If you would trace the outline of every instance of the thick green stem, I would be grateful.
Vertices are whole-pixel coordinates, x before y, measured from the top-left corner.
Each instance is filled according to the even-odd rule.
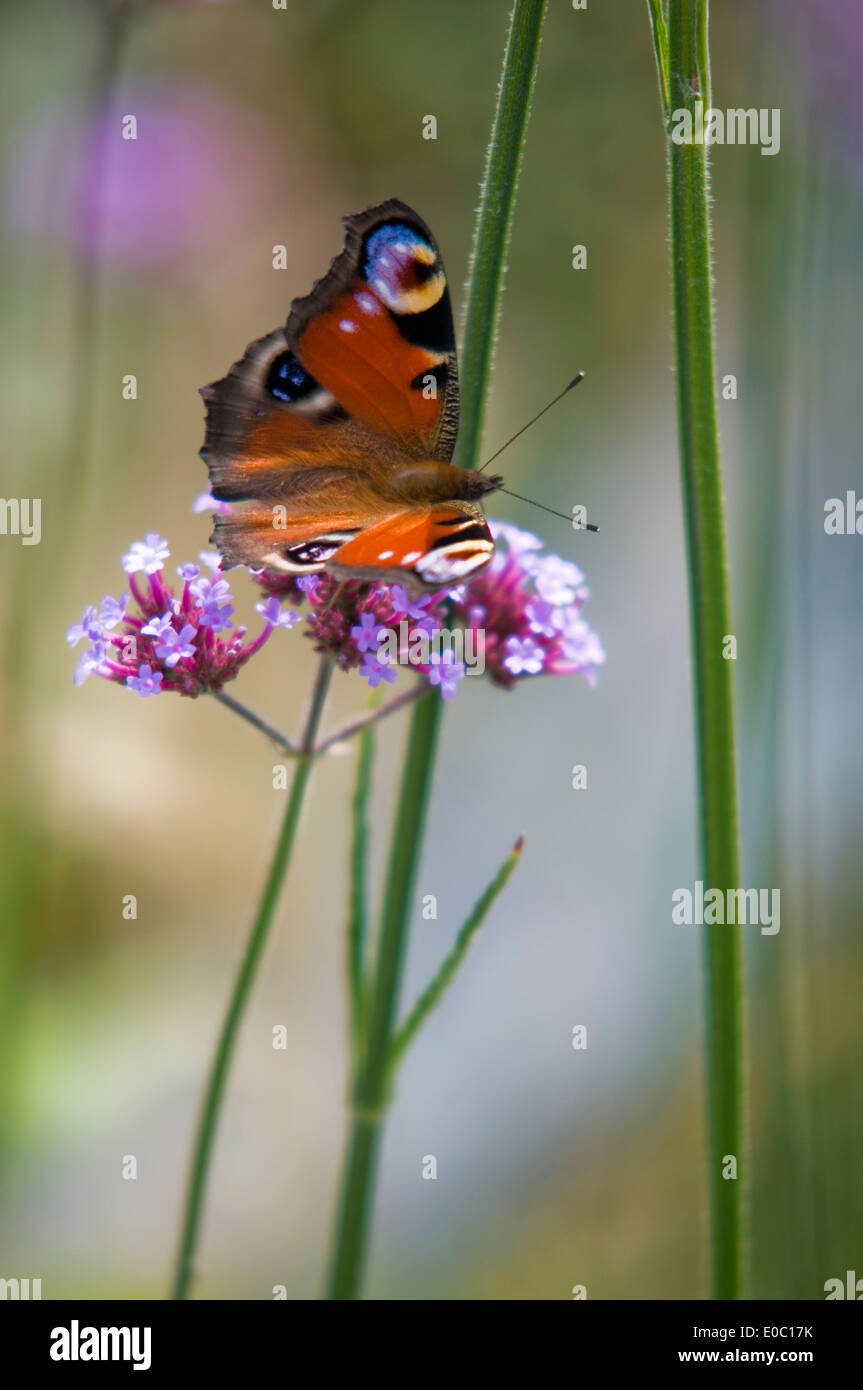
[[[522,156],[537,68],[547,0],[518,0],[512,12],[491,137],[488,149],[471,252],[460,369],[462,403],[456,461],[463,469],[477,467],[494,350]]]
[[[267,941],[291,855],[313,761],[313,751],[333,668],[329,656],[321,659],[297,759],[288,801],[260,902],[221,1029],[204,1097],[193,1152],[172,1297],[177,1300],[186,1299],[194,1270],[194,1261],[213,1147],[233,1051],[263,951]]]
[[[388,1101],[388,1062],[395,1023],[413,890],[420,853],[442,709],[437,694],[421,699],[414,712],[406,754],[398,812],[394,828],[377,960],[369,991],[363,1052],[353,1085],[351,1130],[345,1157],[327,1295],[333,1300],[359,1297],[371,1217],[382,1117]],[[473,243],[462,356],[462,410],[456,461],[467,469],[477,465],[518,178],[547,0],[516,0],[512,13]]]
[[[358,1294],[368,1237],[382,1118],[388,1101],[387,1085],[389,1048],[395,1020],[412,900],[431,785],[435,751],[441,716],[441,700],[435,691],[420,700],[413,714],[387,870],[387,883],[377,955],[368,1005],[362,1052],[352,1093],[352,1126],[345,1163],[336,1240],[329,1277],[328,1298],[353,1300]]]
[[[732,639],[723,490],[717,422],[711,232],[707,148],[701,141],[701,110],[710,106],[710,84],[707,0],[670,0],[668,15],[669,80],[671,108],[691,113],[693,138],[688,144],[669,141],[671,242],[678,421],[690,585],[701,834],[706,886],[723,891],[740,886],[735,749]],[[711,1219],[712,1295],[719,1300],[744,1297],[744,1229],[748,1170],[744,1110],[744,996],[740,926],[718,925],[706,928],[706,1049],[708,1125],[708,1173]]]

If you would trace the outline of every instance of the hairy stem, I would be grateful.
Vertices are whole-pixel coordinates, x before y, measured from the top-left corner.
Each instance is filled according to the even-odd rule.
[[[690,588],[701,843],[706,886],[723,891],[740,887],[733,675],[727,639],[733,636],[729,591],[723,486],[717,420],[711,222],[707,149],[702,142],[696,100],[711,106],[707,0],[670,0],[668,12],[669,87],[672,108],[690,111],[694,138],[689,144],[669,141],[670,219],[678,424]],[[706,1074],[708,1125],[708,1175],[711,1221],[711,1288],[715,1299],[737,1299],[744,1296],[744,1232],[748,1170],[744,1107],[744,992],[740,925],[706,927]],[[736,1160],[736,1176],[730,1176],[730,1158]]]

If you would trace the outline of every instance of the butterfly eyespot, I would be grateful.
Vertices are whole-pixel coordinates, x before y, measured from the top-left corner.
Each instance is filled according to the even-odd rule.
[[[321,569],[342,546],[357,533],[353,530],[326,533],[286,547],[266,557],[274,567],[289,573],[299,573]]]
[[[365,248],[364,268],[367,280],[387,307],[396,315],[422,315],[435,308],[445,295],[446,283],[439,257],[435,249],[418,231],[403,223],[393,222],[375,228],[368,237]]]
[[[306,542],[300,545],[285,548],[285,559],[292,564],[299,566],[317,566],[322,564],[335,553],[341,542],[321,541]]]
[[[277,356],[271,364],[266,381],[266,390],[275,398],[289,404],[304,400],[319,389],[318,383],[304,367],[297,357],[291,351],[285,351]]]

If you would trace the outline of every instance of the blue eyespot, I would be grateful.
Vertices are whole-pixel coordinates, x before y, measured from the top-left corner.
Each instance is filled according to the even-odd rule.
[[[407,290],[433,276],[439,267],[434,250],[426,239],[408,225],[398,222],[385,224],[373,231],[367,239],[363,269],[367,282],[388,307],[397,313],[401,308]]]
[[[318,384],[292,352],[286,351],[275,358],[269,369],[266,385],[268,392],[277,399],[289,404],[305,399],[318,389]]]

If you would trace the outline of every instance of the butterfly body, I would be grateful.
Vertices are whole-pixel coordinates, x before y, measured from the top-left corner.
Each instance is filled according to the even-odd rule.
[[[457,468],[451,461],[458,427],[457,363],[450,301],[441,256],[426,224],[406,204],[393,200],[346,218],[346,246],[308,296],[294,301],[287,324],[253,343],[224,378],[201,391],[208,408],[203,456],[209,468],[213,496],[232,505],[230,512],[217,516],[214,537],[226,569],[238,563],[297,575],[326,569],[338,578],[397,579],[415,592],[458,584],[489,562],[495,547],[478,499],[501,484],[501,479]]]

